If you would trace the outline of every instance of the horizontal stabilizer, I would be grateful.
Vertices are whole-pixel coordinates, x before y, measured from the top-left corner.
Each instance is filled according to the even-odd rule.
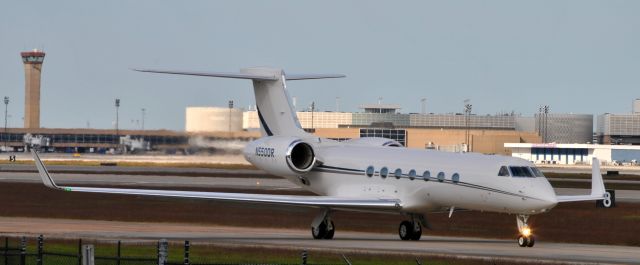
[[[180,75],[186,75],[224,78],[245,79],[267,81],[273,81],[278,80],[281,76],[269,75],[265,75],[245,73],[235,73],[213,72],[194,72],[180,71],[164,70],[142,69],[132,69],[135,71],[153,73],[171,74]],[[285,74],[285,80],[302,80],[317,79],[340,78],[347,77],[342,74]]]
[[[163,70],[141,69],[132,69],[139,72],[160,73],[164,74],[187,75],[197,76],[214,77],[229,78],[240,79],[245,79],[258,80],[273,81],[278,80],[279,77],[272,75],[262,75],[239,73],[234,73],[212,72],[195,72],[175,71]]]

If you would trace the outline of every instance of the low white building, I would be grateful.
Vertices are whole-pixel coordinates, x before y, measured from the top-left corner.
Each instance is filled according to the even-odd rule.
[[[186,115],[185,122],[186,120],[185,131],[190,132],[227,132],[242,131],[243,119],[243,113],[242,109],[217,107],[186,107]]]
[[[545,144],[527,143],[505,143],[504,147],[510,149],[513,157],[518,157],[539,164],[590,164],[593,157],[597,158],[604,164],[622,164],[631,163],[636,164],[640,159],[640,146],[628,145],[610,145],[588,144],[561,144],[549,143]]]

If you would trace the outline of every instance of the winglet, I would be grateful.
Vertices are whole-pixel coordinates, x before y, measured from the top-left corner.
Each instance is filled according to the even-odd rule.
[[[44,184],[46,186],[53,189],[58,189],[62,190],[63,189],[58,186],[57,186],[51,177],[40,158],[36,151],[32,148],[31,152],[33,156],[35,164],[41,177]]]
[[[603,197],[606,192],[604,185],[603,178],[600,169],[600,164],[599,160],[595,157],[593,157],[592,162],[592,187],[591,196],[596,197]]]

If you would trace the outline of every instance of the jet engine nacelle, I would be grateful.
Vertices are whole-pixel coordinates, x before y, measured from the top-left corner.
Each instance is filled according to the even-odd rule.
[[[358,145],[377,146],[399,147],[403,147],[404,146],[400,143],[394,140],[386,138],[376,137],[363,137],[359,138],[356,138],[343,142],[346,143]]]
[[[271,174],[281,176],[299,176],[307,173],[316,165],[316,154],[312,145],[304,141],[297,137],[281,136],[271,136],[265,137],[249,143],[244,150],[244,157],[255,166]]]

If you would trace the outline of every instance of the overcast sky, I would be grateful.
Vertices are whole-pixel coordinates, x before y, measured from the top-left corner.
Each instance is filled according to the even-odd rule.
[[[120,127],[135,128],[143,107],[147,109],[146,128],[184,130],[184,115],[186,106],[225,106],[230,98],[243,108],[254,104],[250,81],[146,74],[130,71],[132,67],[232,72],[246,66],[275,66],[292,73],[344,73],[346,79],[289,82],[288,89],[297,99],[299,109],[315,101],[319,110],[335,110],[335,97],[341,97],[341,110],[356,111],[359,104],[376,102],[380,96],[384,102],[401,104],[405,113],[420,111],[420,98],[427,98],[427,111],[436,113],[461,112],[464,99],[471,99],[474,113],[487,114],[513,111],[531,116],[541,104],[551,105],[551,111],[594,114],[631,112],[631,100],[640,96],[640,1],[263,1],[79,1],[1,1],[0,6],[0,96],[9,96],[10,127],[21,127],[24,108],[24,74],[19,52],[39,47],[47,53],[42,73],[41,126],[55,128],[75,127],[112,128],[115,117],[114,98],[121,98]]]

